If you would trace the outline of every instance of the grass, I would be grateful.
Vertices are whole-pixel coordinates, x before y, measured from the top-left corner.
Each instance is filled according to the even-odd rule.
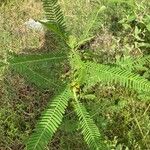
[[[38,19],[42,17],[42,10],[41,3],[39,2],[34,3],[32,0],[28,1],[27,0],[18,2],[17,0],[13,0],[6,4],[1,6],[1,12],[3,12],[1,15],[3,21],[1,24],[1,30],[2,34],[1,35],[5,40],[3,47],[4,48],[11,51],[18,52],[23,51],[23,49],[34,48],[36,48],[42,46],[43,42],[43,34],[45,33],[39,33],[35,31],[31,30],[30,30],[23,24],[31,18]]]
[[[115,149],[123,150],[126,148],[133,150],[146,150],[150,149],[150,138],[149,134],[150,128],[149,115],[150,111],[149,98],[147,100],[140,98],[134,93],[125,90],[120,87],[105,87],[97,86],[89,92],[95,92],[97,99],[96,104],[92,101],[87,103],[85,100],[86,106],[95,120],[99,128],[104,135],[106,143],[110,145],[112,150]],[[18,75],[14,75],[13,72],[4,72],[0,70],[0,107],[0,149],[5,150],[9,149],[14,150],[22,150],[24,147],[24,143],[34,127],[41,111],[43,110],[49,100],[52,96],[54,92],[52,89],[41,91],[33,85],[29,84],[23,78]],[[89,28],[89,17],[94,17],[99,7],[104,5],[109,8],[100,13],[98,20],[95,25],[95,30],[90,32],[95,34],[97,38],[82,46],[88,49],[90,48],[96,57],[92,58],[95,61],[99,61],[105,63],[110,63],[114,62],[117,56],[126,54],[128,43],[131,49],[133,42],[129,41],[131,36],[125,34],[123,30],[119,30],[114,15],[124,17],[124,7],[113,5],[105,0],[102,1],[96,0],[92,2],[88,0],[77,0],[73,3],[69,0],[60,0],[68,24],[67,25],[74,35],[78,36],[78,40],[82,38],[82,34]],[[14,52],[19,54],[40,53],[47,51],[54,51],[58,49],[57,41],[51,34],[44,31],[40,32],[29,29],[23,24],[31,18],[40,19],[44,17],[42,6],[40,0],[35,1],[33,0],[12,0],[5,4],[3,2],[0,8],[0,50],[0,61],[5,61],[8,56],[9,58],[8,52]],[[79,128],[75,122],[76,116],[70,113],[70,110],[67,110],[64,122],[55,136],[53,141],[48,145],[47,149],[72,150],[78,150],[82,149],[86,150],[87,148],[79,132],[74,132]],[[147,13],[150,14],[148,2],[143,0],[143,5],[146,9]],[[143,55],[145,52],[145,48],[140,49]],[[148,78],[150,77],[149,73],[147,73]],[[139,16],[142,16],[141,12]],[[145,66],[149,69],[149,66]]]

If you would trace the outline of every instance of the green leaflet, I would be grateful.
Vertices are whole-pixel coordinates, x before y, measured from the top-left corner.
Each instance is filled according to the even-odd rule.
[[[101,136],[97,127],[92,119],[88,113],[83,105],[79,102],[75,104],[75,110],[79,118],[79,121],[80,127],[82,131],[81,131],[83,135],[84,139],[88,145],[90,149],[95,150],[105,150],[106,148],[102,142],[101,140]]]
[[[90,148],[90,149],[97,150],[104,150],[106,148],[103,144],[102,142],[101,144],[101,136],[99,130],[94,122],[87,111],[86,112],[86,108],[81,104],[76,95],[76,93],[74,90],[74,97],[75,101],[74,105],[75,113],[76,111],[78,118],[79,116],[79,122],[81,130],[85,140]]]
[[[13,65],[24,64],[30,64],[38,62],[43,63],[41,62],[50,61],[54,61],[63,60],[67,57],[65,55],[67,54],[59,53],[49,53],[51,54],[47,54],[33,55],[24,55],[14,56],[10,59],[8,61],[9,65]]]
[[[62,29],[59,25],[60,24],[58,24],[54,22],[48,21],[44,21],[40,20],[42,21],[38,21],[42,24],[48,29],[52,31],[63,39],[66,39],[66,36]]]
[[[48,89],[51,87],[54,87],[55,85],[55,89],[56,88],[60,86],[53,81],[53,80],[48,78],[43,75],[42,75],[39,73],[35,71],[30,67],[23,64],[19,64],[19,65],[13,67],[13,71],[14,70],[21,75],[23,75],[23,77],[25,77],[27,81],[31,81],[29,82],[33,83],[40,88],[45,88],[43,89],[47,88],[45,89],[49,88]]]
[[[125,70],[118,68],[120,67],[111,67],[106,65],[94,63],[95,62],[86,62],[84,67],[86,71],[85,72],[84,80],[83,82],[89,87],[95,85],[96,83],[101,82],[107,84],[118,84],[127,88],[135,90],[139,92],[139,91],[150,92],[150,82],[147,80],[124,69]]]
[[[54,53],[50,54],[47,54],[35,55],[15,56],[8,60],[9,64],[9,65],[11,68],[12,69],[18,73],[22,76],[23,76],[29,81],[32,83],[33,83],[40,88],[51,88],[55,87],[58,88],[61,86],[55,82],[54,78],[51,77],[54,76],[56,77],[56,73],[48,76],[44,75],[47,73],[43,69],[42,73],[39,69],[37,72],[36,68],[37,68],[41,69],[39,68],[43,65],[48,67],[49,66],[53,66],[53,64],[58,64],[57,67],[58,68],[60,63],[62,62],[67,58],[65,53]]]
[[[64,16],[58,3],[58,0],[42,0],[43,2],[43,7],[45,11],[46,19],[53,23],[57,23],[55,24],[59,25],[59,27],[63,29],[64,32],[65,30],[66,26],[65,28]]]
[[[38,21],[50,30],[52,31],[59,36],[64,40],[67,38],[66,33],[67,35],[66,31],[66,27],[64,19],[64,16],[58,3],[58,0],[43,0],[43,7],[45,11],[46,19],[48,21],[42,21],[44,20]]]
[[[46,110],[42,115],[40,120],[38,123],[34,132],[29,139],[26,145],[26,149],[29,150],[43,150],[45,146],[46,146],[61,123],[61,122],[63,118],[64,112],[65,114],[65,109],[67,108],[69,99],[72,97],[70,89],[67,87],[61,94],[55,97]]]
[[[150,57],[148,54],[147,56],[139,57],[135,58],[129,57],[118,58],[116,62],[116,63],[118,66],[127,70],[134,70],[132,69],[136,68],[146,65],[144,64],[149,64],[150,62]]]

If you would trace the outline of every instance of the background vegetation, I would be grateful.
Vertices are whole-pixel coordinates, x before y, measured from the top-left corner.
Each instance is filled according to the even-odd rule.
[[[82,36],[87,34],[82,32],[90,23],[88,18],[94,18],[95,15],[99,6],[105,6],[105,8],[99,15],[95,27],[90,33],[96,36],[90,41],[84,44],[82,49],[90,49],[91,52],[84,53],[85,57],[97,62],[100,62],[106,64],[116,64],[126,69],[129,69],[149,80],[150,80],[150,63],[140,62],[137,64],[133,63],[138,57],[150,55],[150,4],[148,0],[136,1],[129,0],[125,1],[117,0],[95,0],[91,1],[87,0],[76,0],[73,4],[71,0],[60,0],[60,3],[63,9],[68,28],[72,30],[78,41],[82,40]],[[150,149],[150,123],[149,119],[150,111],[149,96],[137,95],[136,93],[128,91],[121,87],[117,86],[100,86],[96,85],[90,92],[96,94],[96,100],[85,102],[86,107],[95,121],[105,138],[105,142],[114,149],[123,150],[123,149],[140,150],[146,150]],[[0,107],[0,149],[5,150],[5,149],[20,150],[24,149],[24,143],[33,129],[41,112],[47,104],[49,98],[51,98],[55,93],[52,86],[49,90],[39,90],[32,84],[30,84],[19,75],[14,75],[12,72],[0,70]],[[5,61],[7,57],[9,57],[8,53],[14,52],[18,54],[41,53],[49,51],[55,51],[59,50],[59,45],[57,44],[57,39],[50,33],[46,31],[37,31],[26,27],[24,23],[31,18],[36,19],[42,19],[44,15],[41,2],[40,0],[9,0],[7,1],[2,1],[0,8],[0,50],[0,61]],[[82,138],[82,136],[78,130],[77,132],[76,115],[67,110],[63,123],[56,134],[52,142],[48,145],[47,149],[73,150],[82,149],[88,149]],[[48,64],[45,64],[42,68],[37,67],[34,69],[40,72],[44,71]],[[46,72],[47,76],[51,79],[49,76],[51,69],[50,72]],[[54,64],[50,69],[55,68]]]

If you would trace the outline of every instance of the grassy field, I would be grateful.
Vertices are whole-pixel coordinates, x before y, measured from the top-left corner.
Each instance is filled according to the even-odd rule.
[[[150,29],[147,24],[150,26],[150,8],[149,0],[136,1],[137,5],[133,7],[132,1],[127,1],[123,4],[114,0],[108,1],[110,0],[78,0],[74,1],[68,0],[61,0],[59,1],[64,13],[68,28],[77,38],[78,42],[85,36],[90,24],[92,23],[89,18],[94,18],[96,13],[100,6],[105,9],[100,12],[93,30],[89,34],[94,35],[94,39],[83,45],[83,49],[90,49],[93,55],[92,60],[106,64],[114,64],[119,57],[124,56],[127,58],[129,56],[136,57],[150,54]],[[96,94],[97,100],[85,102],[85,104],[90,113],[103,135],[106,143],[112,147],[111,150],[150,150],[150,108],[149,97],[143,99],[142,94],[139,97],[136,93],[126,90],[119,86],[96,86],[92,91]],[[24,143],[32,132],[33,129],[41,113],[49,100],[54,94],[53,88],[41,90],[29,83],[22,77],[19,74],[17,75],[10,71],[1,69],[0,72],[0,128],[0,150],[24,150]],[[10,57],[9,53],[23,54],[40,53],[55,51],[59,50],[59,45],[53,35],[45,30],[39,31],[27,28],[27,27],[24,23],[31,18],[38,20],[44,18],[44,12],[42,8],[42,4],[40,0],[3,0],[0,4],[0,61],[5,62],[8,57]],[[67,110],[63,123],[56,134],[52,142],[47,147],[47,149],[57,150],[88,150],[81,134],[78,130],[78,126],[75,121],[76,115]],[[150,65],[146,64],[143,68],[136,68],[133,71],[150,80]],[[133,19],[131,18],[136,16],[138,18],[137,25],[145,21],[146,27],[145,26],[140,30],[136,29],[133,24],[130,29],[128,22],[125,22],[126,18]],[[127,69],[132,69],[132,66],[125,65],[119,61],[118,63]],[[41,72],[49,65],[47,65],[42,68],[34,68]],[[133,9],[136,15],[134,16],[130,15]],[[139,38],[143,38],[142,42],[137,42]],[[49,72],[46,72],[47,76],[51,73],[51,69]],[[146,45],[142,46],[141,47],[141,43]],[[117,23],[121,21],[124,23]]]

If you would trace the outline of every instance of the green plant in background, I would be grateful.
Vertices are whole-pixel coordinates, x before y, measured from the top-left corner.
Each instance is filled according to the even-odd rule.
[[[108,0],[107,3],[108,7],[107,5],[106,15],[107,21],[106,23],[108,24],[109,30],[113,35],[113,39],[117,40],[117,42],[112,50],[115,53],[114,56],[117,59],[113,62],[116,63],[125,69],[129,69],[140,73],[141,72],[145,72],[143,77],[149,78],[148,68],[149,69],[147,62],[149,60],[149,45],[150,41],[149,22],[150,24],[149,15],[150,17],[149,8],[150,8],[149,3],[147,0],[140,1],[136,0],[130,0],[126,1],[122,0]],[[144,61],[144,59],[147,60],[147,61]],[[140,63],[136,63],[140,61]]]
[[[120,36],[120,38],[121,42],[127,43],[131,46],[130,47],[137,49],[141,52],[138,53],[142,52],[142,51],[138,49],[147,48],[149,48],[149,41],[150,43],[149,37],[150,33],[149,26],[150,24],[149,3],[147,0],[141,1],[130,0],[126,1],[122,0],[108,0],[109,11],[108,9],[107,14],[108,16],[108,13],[111,17],[110,29],[112,30],[114,35]],[[121,9],[118,11],[116,10]]]
[[[149,37],[150,33],[150,14],[146,12],[148,12],[147,8],[145,4],[142,0],[141,2],[135,2],[135,4],[131,7],[134,8],[130,10],[129,13],[124,16],[119,22],[123,27],[124,31],[129,34],[129,35],[132,40],[131,42],[133,43],[135,48],[138,49],[144,48],[148,48],[150,47],[149,43],[150,41]],[[149,5],[148,2],[147,5]]]
[[[104,139],[98,128],[91,117],[83,104],[82,100],[85,99],[89,100],[93,99],[94,95],[88,94],[87,90],[92,87],[98,83],[100,83],[103,85],[111,85],[118,84],[130,90],[136,91],[139,93],[150,93],[150,82],[147,80],[131,72],[130,70],[124,69],[120,67],[101,64],[84,59],[83,58],[80,52],[81,45],[87,42],[94,37],[89,35],[89,33],[93,26],[99,13],[104,7],[99,8],[96,16],[90,20],[88,25],[81,40],[77,41],[76,37],[71,34],[71,31],[68,31],[65,25],[64,18],[63,14],[57,0],[43,0],[43,4],[46,15],[46,20],[39,21],[49,30],[55,34],[63,43],[63,48],[65,44],[65,49],[51,53],[36,55],[31,55],[21,56],[11,55],[11,57],[7,59],[7,62],[2,62],[0,65],[1,68],[10,68],[24,76],[30,81],[36,85],[44,88],[51,87],[56,87],[58,92],[53,101],[48,104],[46,109],[41,116],[41,118],[37,124],[35,129],[33,133],[29,139],[26,144],[26,149],[31,150],[40,150],[44,149],[51,139],[57,130],[61,123],[66,110],[70,103],[73,107],[74,111],[78,117],[79,127],[84,138],[86,142],[90,149],[109,149],[109,147],[105,144]],[[62,72],[58,73],[60,71],[53,72],[48,76],[53,76],[52,80],[46,78],[46,74],[40,74],[35,70],[32,69],[32,66],[36,66],[36,67],[41,65],[44,69],[51,69],[53,68],[44,68],[44,65],[49,62],[53,64],[60,62],[60,66],[57,67],[69,67],[62,77]],[[58,85],[62,81],[55,81],[53,77],[61,75],[60,80],[63,80],[63,84]],[[63,60],[66,60],[66,64],[62,64]]]

